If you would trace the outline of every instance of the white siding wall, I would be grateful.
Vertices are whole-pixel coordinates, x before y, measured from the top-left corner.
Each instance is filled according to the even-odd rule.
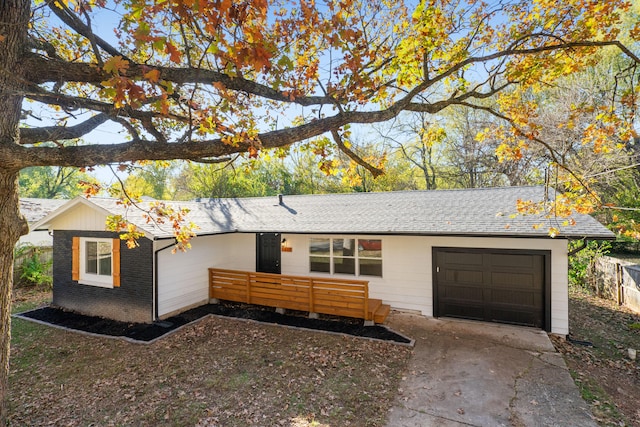
[[[49,225],[49,229],[54,230],[76,230],[99,231],[106,231],[106,221],[107,215],[94,208],[88,206],[81,203],[71,208],[62,215],[55,218]]]
[[[255,271],[255,234],[234,234],[195,237],[192,241],[192,248],[186,251],[173,254],[170,248],[158,253],[158,315],[162,317],[186,308],[206,303],[208,299],[208,268],[212,267],[243,270],[248,271]],[[167,242],[157,242],[155,251],[165,246]]]
[[[432,247],[458,247],[531,250],[550,250],[552,254],[551,331],[560,334],[568,334],[568,312],[567,241],[559,239],[515,239],[403,236],[367,236],[367,238],[378,238],[382,240],[383,260],[383,278],[361,276],[370,282],[370,297],[381,299],[396,309],[415,310],[427,316],[433,316]],[[188,307],[204,303],[208,300],[208,281],[207,268],[213,267],[255,271],[255,235],[235,233],[225,235],[198,237],[192,241],[192,249],[184,253],[171,254],[170,249],[160,252],[158,257],[159,275],[159,315],[163,316]],[[282,252],[282,274],[323,276],[323,273],[309,273],[309,238],[319,236],[284,234],[292,252]],[[334,275],[345,278],[354,277],[346,275]],[[162,247],[160,242],[156,248]]]
[[[552,254],[551,259],[551,309],[552,333],[568,335],[568,270],[567,241],[562,239],[516,239],[406,236],[366,236],[366,238],[378,238],[382,240],[383,278],[364,276],[360,278],[368,280],[370,297],[382,299],[386,303],[397,309],[416,310],[427,316],[433,316],[433,296],[432,247],[454,247],[533,250],[550,250]],[[293,252],[282,252],[282,274],[323,276],[323,273],[309,273],[309,238],[319,236],[283,234]],[[335,277],[354,277],[346,275],[335,275]]]
[[[37,230],[35,231],[30,231],[27,235],[21,236],[18,242],[18,245],[28,243],[34,245],[34,246],[51,247],[53,243],[52,235],[49,235],[49,232],[45,230]]]

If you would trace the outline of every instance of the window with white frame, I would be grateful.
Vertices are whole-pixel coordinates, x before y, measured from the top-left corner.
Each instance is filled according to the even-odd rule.
[[[80,282],[84,284],[113,288],[113,281],[112,272],[113,268],[112,251],[113,239],[86,238],[80,238]]]
[[[343,274],[361,276],[375,276],[382,277],[382,243],[380,239],[340,238],[311,238],[309,248],[310,272],[320,272],[332,274]]]

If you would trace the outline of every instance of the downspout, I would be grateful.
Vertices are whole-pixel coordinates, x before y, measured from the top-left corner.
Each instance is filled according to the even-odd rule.
[[[169,248],[173,248],[177,242],[174,238],[174,243],[160,249],[154,251],[154,305],[152,311],[152,317],[154,322],[159,320],[158,311],[158,268],[159,270],[158,263],[158,254],[163,251]]]
[[[581,244],[579,247],[575,248],[568,253],[568,256],[572,256],[586,248],[588,243],[587,241],[583,239]]]

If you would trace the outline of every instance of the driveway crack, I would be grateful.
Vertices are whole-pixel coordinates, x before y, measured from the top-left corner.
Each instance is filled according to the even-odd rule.
[[[403,409],[420,414],[424,414],[436,419],[448,421],[458,423],[456,424],[472,427],[483,427],[480,425],[474,424],[462,421],[458,419],[451,418],[442,416],[432,412],[411,408],[405,405],[400,405]]]
[[[514,379],[513,387],[514,393],[512,397],[509,402],[509,406],[510,420],[513,426],[519,427],[521,426],[525,426],[525,424],[520,418],[516,410],[516,403],[518,399],[518,385],[519,381],[523,379],[531,370],[533,367],[534,360],[537,359],[541,360],[540,357],[541,353],[531,353],[527,367],[516,375]]]

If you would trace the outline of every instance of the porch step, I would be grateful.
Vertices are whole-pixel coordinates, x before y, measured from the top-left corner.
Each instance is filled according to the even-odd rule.
[[[386,304],[382,304],[374,313],[373,319],[375,324],[380,324],[384,323],[387,317],[390,313],[390,305]]]
[[[372,320],[376,311],[382,304],[382,300],[378,299],[373,299],[369,298],[368,301],[368,312],[367,319]]]
[[[390,306],[386,304],[382,304],[382,300],[378,299],[369,299],[368,302],[369,313],[368,318],[374,321],[374,323],[383,323],[390,312]]]

